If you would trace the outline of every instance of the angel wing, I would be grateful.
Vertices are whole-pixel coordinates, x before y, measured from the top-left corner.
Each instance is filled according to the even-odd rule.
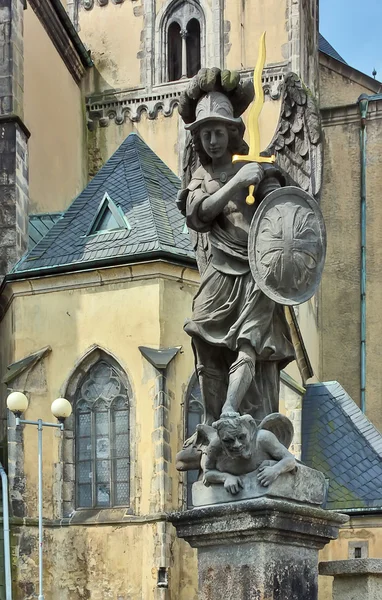
[[[322,183],[323,157],[323,138],[320,113],[318,106],[310,90],[305,87],[297,75],[289,72],[285,77],[280,117],[276,132],[269,146],[262,154],[268,156],[275,154],[277,163],[296,184],[309,193],[319,202]]]
[[[259,426],[259,429],[263,429],[269,431],[275,435],[280,442],[282,444],[288,449],[292,441],[294,433],[293,423],[284,415],[280,413],[272,413],[263,419]]]
[[[200,165],[199,158],[195,150],[191,134],[187,132],[185,147],[183,157],[182,182],[182,190],[178,193],[177,204],[179,209],[185,217],[185,209],[188,192],[187,188],[195,171]],[[208,234],[194,231],[189,229],[191,243],[195,252],[198,268],[201,275],[207,267],[211,253]]]

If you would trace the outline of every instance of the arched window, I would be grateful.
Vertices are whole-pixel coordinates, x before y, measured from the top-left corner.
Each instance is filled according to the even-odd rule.
[[[130,464],[129,447],[129,400],[126,386],[115,367],[103,358],[91,367],[82,379],[76,393],[74,414],[75,420],[76,487],[76,508],[101,508],[129,505]]]
[[[169,81],[174,81],[180,79],[182,76],[182,44],[181,29],[179,24],[175,22],[172,22],[168,30],[168,77]]]
[[[200,70],[201,66],[201,35],[200,24],[197,19],[191,19],[187,26],[186,46],[187,62],[187,77],[192,77]]]
[[[202,422],[203,415],[204,411],[200,387],[199,383],[195,376],[194,376],[190,383],[187,395],[186,404],[186,439],[192,436],[195,431],[198,424]],[[191,491],[192,485],[198,478],[199,473],[196,469],[192,471],[187,471],[187,482],[186,499],[188,508],[192,508],[192,496]]]
[[[166,65],[162,67],[162,80],[173,81],[188,77],[189,78],[195,75],[201,67],[203,61],[204,49],[205,23],[204,14],[199,3],[194,0],[175,0],[166,10],[160,25],[161,37],[160,57],[166,57]]]

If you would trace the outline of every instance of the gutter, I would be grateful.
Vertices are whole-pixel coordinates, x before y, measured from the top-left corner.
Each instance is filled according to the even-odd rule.
[[[360,232],[361,240],[360,257],[361,263],[360,286],[361,307],[360,350],[360,400],[362,413],[366,413],[366,330],[367,326],[366,317],[366,289],[367,277],[366,260],[367,242],[366,238],[367,232],[367,126],[367,121],[369,102],[382,100],[382,94],[369,95],[363,94],[358,98],[358,104],[361,120],[360,132],[361,174],[360,220]]]
[[[61,0],[50,0],[63,26],[71,39],[74,46],[80,58],[82,63],[85,67],[89,68],[95,66],[91,58],[90,53],[85,46],[79,36],[75,28],[62,3]]]
[[[8,478],[2,465],[0,462],[0,472],[2,487],[3,520],[4,546],[5,580],[6,596],[6,600],[12,600],[12,585],[11,562],[10,541],[9,518],[9,507],[8,484]]]
[[[360,401],[362,413],[366,413],[366,229],[367,225],[366,216],[366,193],[367,195],[366,182],[367,154],[367,133],[366,124],[369,102],[369,97],[363,94],[358,100],[361,119],[360,138],[361,166],[361,186],[360,209],[360,235],[361,239],[360,256],[361,265],[360,282],[360,300],[361,304],[360,313],[361,322],[360,333]]]

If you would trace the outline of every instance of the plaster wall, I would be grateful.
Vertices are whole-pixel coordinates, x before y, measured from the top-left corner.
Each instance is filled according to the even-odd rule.
[[[267,31],[267,64],[282,62],[288,59],[288,31],[287,0],[249,0],[237,2],[233,2],[225,1],[224,17],[225,21],[230,26],[226,26],[229,41],[225,43],[226,69],[254,68],[257,60],[259,41],[263,32]]]
[[[360,130],[360,118],[358,106],[352,106],[324,112],[325,130],[325,167],[322,206],[328,233],[328,254],[321,289],[319,308],[319,317],[321,338],[320,361],[320,380],[338,380],[356,402],[360,402],[360,199],[361,195],[360,172],[361,159],[359,142]],[[380,301],[382,281],[380,266],[382,257],[380,243],[380,204],[379,165],[382,152],[382,109],[379,102],[370,102],[367,123],[366,209],[367,215],[366,240],[366,414],[377,428],[382,429],[381,403],[380,394],[382,379],[379,357],[381,351],[382,323],[380,317]]]
[[[96,71],[93,92],[100,92],[107,89],[122,89],[140,87],[142,83],[141,78],[141,66],[140,59],[137,55],[141,50],[141,39],[144,39],[144,12],[143,3],[135,2],[125,2],[118,4],[111,2],[106,6],[99,6],[96,1],[92,10],[85,10],[80,4],[79,13],[79,32],[82,40],[92,51],[92,57]]]
[[[96,344],[114,356],[126,372],[133,390],[132,407],[132,485],[130,509],[118,513],[99,510],[96,515],[76,511],[76,523],[64,528],[57,527],[65,494],[62,478],[60,433],[48,429],[44,430],[43,472],[44,516],[47,520],[45,576],[47,600],[55,599],[60,589],[60,599],[105,598],[158,598],[157,573],[160,566],[168,567],[173,597],[185,600],[197,598],[193,552],[175,538],[174,529],[166,529],[162,513],[181,507],[183,500],[183,484],[172,459],[183,442],[183,406],[186,384],[193,370],[193,358],[188,336],[183,332],[182,325],[189,312],[197,284],[196,271],[161,263],[106,270],[19,282],[12,286],[13,299],[0,324],[0,335],[10,336],[10,328],[14,322],[13,346],[1,356],[2,376],[6,366],[47,345],[53,350],[43,361],[39,386],[12,386],[27,392],[30,403],[24,418],[51,420],[50,405],[54,398],[64,394],[70,374],[86,352]],[[37,572],[36,510],[37,504],[37,437],[35,427],[25,427],[21,441],[24,452],[16,457],[14,444],[9,444],[9,460],[12,465],[22,456],[22,470],[26,483],[22,497],[25,522],[16,519],[13,536],[16,600],[32,598],[36,590]],[[166,476],[162,481],[163,458],[158,456],[154,429],[158,373],[139,351],[141,345],[151,347],[182,346],[182,350],[168,368],[166,384],[168,413],[166,428],[170,437]],[[18,491],[16,481],[10,497]],[[8,423],[13,429],[13,416]]]
[[[359,336],[360,326],[360,213],[359,209],[360,181],[359,124],[357,120],[351,123],[334,125],[327,124],[325,128],[325,164],[323,190],[321,204],[326,224],[328,241],[326,262],[321,287],[319,307],[320,332],[321,336],[320,357],[320,377],[322,381],[338,380],[355,402],[360,403],[360,340]]]
[[[361,76],[357,79],[353,74],[353,78],[335,70],[334,65],[338,61],[329,61],[326,57],[322,57],[320,64],[319,74],[320,84],[320,103],[322,108],[326,108],[354,104],[361,94],[370,94],[374,91],[363,81]],[[354,71],[347,66],[349,72]]]
[[[24,105],[25,122],[32,134],[28,142],[29,154],[29,177],[30,213],[38,213],[64,210],[78,193],[84,188],[87,181],[86,135],[84,110],[80,88],[73,79],[32,8],[29,6],[24,12],[24,68],[25,72]]]

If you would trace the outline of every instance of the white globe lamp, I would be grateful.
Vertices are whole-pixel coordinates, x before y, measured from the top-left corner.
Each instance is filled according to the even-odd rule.
[[[12,392],[7,398],[7,406],[10,411],[14,413],[16,417],[20,417],[22,413],[24,413],[27,409],[29,404],[28,399],[24,393],[20,392]]]

